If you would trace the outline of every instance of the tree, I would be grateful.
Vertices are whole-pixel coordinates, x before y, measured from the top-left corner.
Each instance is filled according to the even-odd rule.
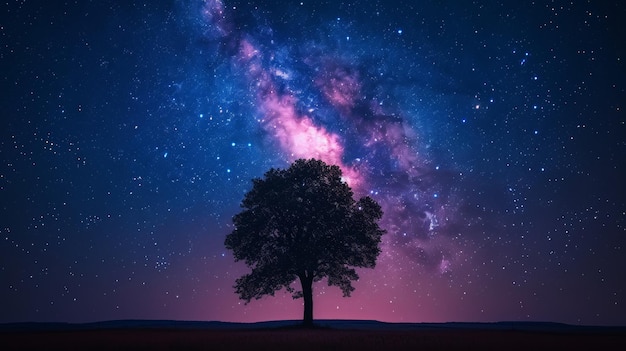
[[[304,325],[309,326],[313,325],[313,296],[312,283],[326,277],[330,286],[338,286],[346,297],[354,290],[351,282],[359,279],[354,267],[374,268],[380,251],[381,236],[386,232],[377,225],[383,213],[380,207],[371,197],[364,197],[355,202],[351,188],[342,180],[341,168],[315,159],[298,159],[287,169],[271,169],[264,174],[264,179],[253,178],[253,187],[245,196],[240,207],[244,209],[233,217],[234,229],[225,239],[226,248],[233,251],[235,261],[243,261],[252,271],[237,279],[234,287],[240,298],[248,303],[253,299],[258,299],[284,288],[296,298],[304,297]],[[296,279],[300,280],[301,290],[296,291],[292,286]]]

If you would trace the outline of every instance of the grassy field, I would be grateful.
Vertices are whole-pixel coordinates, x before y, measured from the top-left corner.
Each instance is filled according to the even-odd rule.
[[[459,329],[433,330],[347,330],[325,329],[302,329],[294,328],[263,330],[161,329],[131,329],[74,330],[70,331],[20,331],[0,332],[0,349],[5,350],[256,350],[343,350],[545,350],[626,350],[626,337],[625,333],[599,332],[571,333],[532,331],[478,330]]]

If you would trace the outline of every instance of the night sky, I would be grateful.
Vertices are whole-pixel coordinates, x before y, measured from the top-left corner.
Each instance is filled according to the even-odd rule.
[[[547,321],[594,325],[626,325],[626,44],[626,5],[618,1],[264,1],[10,1],[0,4],[0,322],[41,321],[85,322],[114,319],[153,319],[251,321],[302,318],[302,301],[283,291],[244,306],[233,290],[234,280],[249,270],[223,247],[224,238],[233,228],[231,220],[253,179],[273,167],[285,168],[297,158],[318,158],[341,167],[356,196],[371,195],[385,210],[381,226],[387,230],[376,269],[358,270],[361,276],[350,299],[323,281],[314,285],[315,319],[371,319],[394,322],[499,321]]]

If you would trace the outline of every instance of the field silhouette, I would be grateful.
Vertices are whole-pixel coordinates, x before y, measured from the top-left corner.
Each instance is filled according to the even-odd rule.
[[[308,350],[522,350],[544,349],[555,350],[626,350],[626,327],[604,327],[576,326],[553,323],[428,323],[412,324],[362,321],[320,320],[311,328],[303,328],[298,321],[282,321],[255,323],[192,322],[170,321],[115,321],[81,324],[49,323],[17,323],[0,325],[0,340],[3,350],[167,350],[279,350],[283,349]]]

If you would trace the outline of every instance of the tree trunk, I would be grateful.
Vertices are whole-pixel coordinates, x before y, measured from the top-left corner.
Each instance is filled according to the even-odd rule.
[[[312,276],[307,276],[307,272],[304,275],[300,277],[302,288],[304,303],[304,310],[303,325],[309,327],[313,326],[313,306],[312,283],[313,279]]]

